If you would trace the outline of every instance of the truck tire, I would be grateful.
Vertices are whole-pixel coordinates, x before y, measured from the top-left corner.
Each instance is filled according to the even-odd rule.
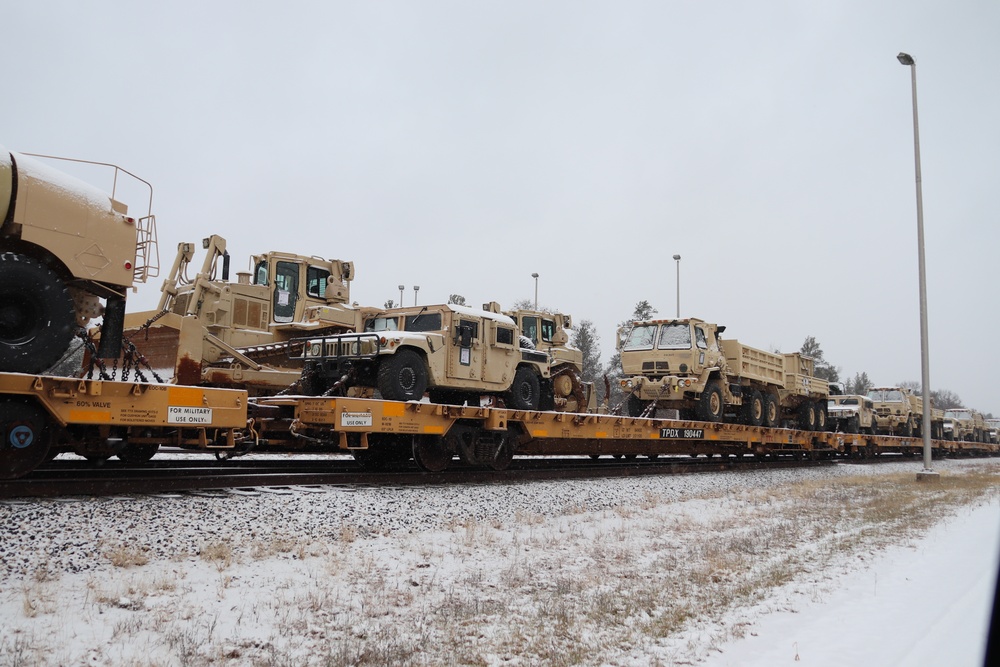
[[[749,394],[743,406],[742,415],[742,419],[744,423],[752,426],[760,426],[764,419],[764,399],[759,390],[753,389]]]
[[[0,252],[0,370],[32,374],[43,372],[59,360],[69,346],[75,331],[76,318],[73,302],[66,287],[56,274],[38,261],[23,255]]]
[[[763,394],[763,405],[764,409],[763,416],[763,426],[768,427],[776,427],[779,422],[779,410],[777,397],[770,393]]]
[[[799,428],[802,430],[811,431],[816,430],[816,422],[815,405],[809,401],[801,405],[799,409],[798,422]]]
[[[513,382],[507,394],[507,407],[516,410],[538,410],[540,402],[540,384],[538,376],[530,368],[522,366],[516,370]]]
[[[816,430],[822,432],[827,430],[827,426],[826,401],[820,401],[815,404],[816,416]]]
[[[723,420],[724,408],[723,393],[718,380],[711,380],[707,384],[699,400],[697,413],[699,420],[709,422],[719,422]]]
[[[402,349],[382,361],[379,367],[377,381],[378,387],[384,399],[402,401],[421,400],[427,387],[428,377],[426,366],[420,354],[412,350]]]

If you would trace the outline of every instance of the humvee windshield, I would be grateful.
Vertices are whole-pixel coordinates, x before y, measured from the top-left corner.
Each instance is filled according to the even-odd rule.
[[[395,317],[376,317],[366,321],[365,326],[365,332],[391,331],[398,331],[398,319]]]
[[[691,332],[689,324],[665,324],[662,325],[657,347],[660,349],[691,349]]]
[[[409,331],[423,332],[438,331],[442,330],[442,324],[441,313],[437,312],[428,313],[422,312],[414,315],[406,315],[404,319],[404,330]]]
[[[945,412],[945,418],[964,419],[969,419],[969,413],[964,410],[949,410]]]

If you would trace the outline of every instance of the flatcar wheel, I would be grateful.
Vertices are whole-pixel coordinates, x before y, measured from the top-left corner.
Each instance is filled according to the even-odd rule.
[[[414,460],[420,468],[428,472],[441,472],[447,468],[453,456],[452,452],[445,446],[444,440],[441,436],[417,435],[413,437],[412,451]]]
[[[146,463],[152,459],[158,451],[160,446],[159,443],[127,443],[125,447],[120,451],[116,455],[119,460],[128,465],[141,465]]]
[[[489,463],[489,467],[495,471],[505,471],[510,465],[514,455],[514,446],[513,439],[508,435],[503,436],[494,453]]]
[[[47,459],[51,441],[47,414],[36,404],[28,401],[8,398],[0,400],[0,479],[14,479],[27,474]]]

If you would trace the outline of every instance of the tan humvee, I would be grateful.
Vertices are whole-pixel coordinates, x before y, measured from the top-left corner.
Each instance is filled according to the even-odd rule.
[[[126,205],[101,190],[23,154],[9,152],[0,145],[0,305],[5,316],[0,334],[0,370],[38,374],[53,365],[67,350],[73,336],[93,318],[103,317],[103,337],[99,357],[116,358],[121,348],[126,292],[134,283],[156,275],[158,267],[155,222],[150,210],[144,218],[129,217]],[[120,174],[138,178],[114,165],[87,163],[113,168],[116,188]]]
[[[821,430],[825,429],[826,401],[829,391],[828,383],[813,376],[813,361],[797,353],[783,355],[752,348],[736,341],[721,340],[719,335],[726,327],[691,318],[676,320],[655,320],[633,323],[627,332],[619,332],[618,343],[623,373],[622,388],[627,393],[626,408],[631,416],[645,415],[654,407],[678,409],[680,417],[711,421],[738,421],[753,425],[776,426],[793,423],[806,430]]]
[[[831,430],[854,434],[858,433],[879,434],[879,424],[873,401],[866,396],[856,395],[838,395],[829,397],[827,412],[828,425]]]
[[[537,411],[542,406],[543,386],[548,392],[551,379],[548,355],[544,352],[522,347],[518,327],[514,320],[500,313],[449,304],[397,308],[370,312],[365,319],[362,332],[310,338],[305,341],[302,390],[312,394],[365,396],[377,389],[385,400],[420,401],[427,391],[432,402],[479,405],[481,395],[500,396],[508,408]]]
[[[299,379],[302,362],[291,360],[287,342],[311,332],[322,333],[356,330],[360,320],[358,309],[348,305],[350,281],[354,278],[354,263],[275,252],[253,255],[249,272],[239,272],[237,282],[229,282],[229,260],[225,239],[214,235],[201,242],[207,253],[201,270],[193,280],[186,280],[188,266],[194,257],[194,243],[181,243],[169,276],[165,279],[157,310],[128,314],[125,321],[126,332],[138,350],[160,375],[179,384],[246,388],[252,395],[275,393]]]

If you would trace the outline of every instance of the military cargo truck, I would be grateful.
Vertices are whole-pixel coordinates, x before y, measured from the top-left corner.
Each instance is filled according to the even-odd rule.
[[[0,370],[27,373],[41,373],[60,359],[69,348],[72,338],[94,318],[102,318],[102,343],[97,353],[102,358],[116,358],[120,352],[127,289],[157,274],[158,265],[155,221],[150,208],[144,217],[130,217],[127,206],[116,199],[120,175],[148,184],[116,165],[91,162],[86,163],[114,169],[114,188],[110,194],[24,154],[8,151],[0,145]]]
[[[907,437],[921,437],[923,433],[923,399],[905,387],[878,387],[870,389],[867,395],[874,403],[880,424],[886,433]],[[930,436],[935,439],[946,438],[944,427],[945,412],[932,407]]]
[[[656,408],[678,409],[682,418],[717,422],[722,420],[767,426],[794,425],[807,430],[824,430],[829,383],[813,376],[813,361],[797,353],[777,354],[750,347],[735,340],[723,340],[719,337],[726,327],[691,318],[675,320],[654,320],[634,323],[618,340],[623,376],[620,384],[627,395],[626,410],[632,416],[648,415]]]
[[[225,239],[216,234],[201,241],[206,254],[200,271],[192,280],[185,277],[196,250],[193,243],[179,243],[177,256],[161,289],[162,293],[156,310],[127,314],[124,329],[137,350],[163,378],[180,384],[244,388],[252,395],[273,394],[298,380],[302,364],[291,360],[288,349],[289,341],[312,332],[327,333],[356,330],[360,321],[358,309],[348,304],[354,272],[353,262],[304,256],[272,251],[251,257],[249,271],[237,273],[237,282],[230,282],[230,261]]]
[[[856,395],[836,395],[829,398],[827,410],[827,416],[828,426],[830,430],[853,434],[858,433],[879,434],[879,424],[873,401],[866,396]]]
[[[376,389],[385,400],[420,401],[427,392],[432,402],[441,403],[480,405],[481,395],[500,397],[507,407],[520,410],[539,410],[542,404],[542,396],[551,390],[549,358],[546,352],[522,347],[516,321],[500,313],[448,304],[378,310],[366,314],[362,332],[309,338],[304,341],[302,390],[308,394],[371,396]]]

